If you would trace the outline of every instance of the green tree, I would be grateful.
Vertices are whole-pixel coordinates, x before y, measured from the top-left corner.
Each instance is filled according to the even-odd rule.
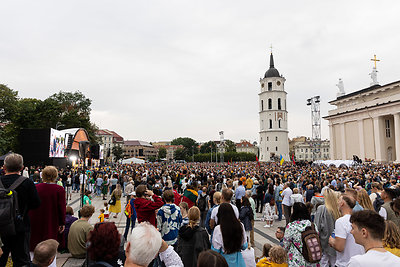
[[[181,137],[174,139],[171,143],[171,145],[181,145],[185,148],[183,148],[185,156],[185,158],[189,158],[188,157],[198,153],[198,146],[197,142],[193,139],[188,137]]]
[[[0,84],[0,122],[7,122],[11,121],[13,116],[15,113],[17,107],[18,99],[18,92],[13,90],[9,88],[5,85],[4,84]]]
[[[177,160],[186,160],[187,158],[187,154],[186,156],[185,149],[183,148],[177,148],[174,153],[174,159]]]
[[[116,160],[117,161],[118,161],[123,158],[123,150],[121,146],[116,145],[116,147],[115,145],[112,149],[112,153],[114,156]]]
[[[233,141],[229,140],[225,140],[225,152],[236,152],[236,145]]]
[[[166,158],[167,152],[166,148],[162,147],[160,147],[158,151],[158,157],[159,159],[163,159]]]
[[[201,145],[200,149],[200,153],[211,153],[211,151],[215,152],[216,151],[216,147],[217,147],[215,143],[216,142],[210,141],[207,142],[202,145]]]

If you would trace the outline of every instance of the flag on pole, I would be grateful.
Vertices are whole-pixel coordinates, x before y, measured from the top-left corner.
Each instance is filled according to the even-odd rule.
[[[256,154],[256,160],[259,167],[260,167],[260,163],[258,158]]]
[[[284,161],[283,157],[284,156],[280,155],[280,163],[281,167]]]
[[[294,154],[292,154],[292,161],[294,165],[295,163]]]

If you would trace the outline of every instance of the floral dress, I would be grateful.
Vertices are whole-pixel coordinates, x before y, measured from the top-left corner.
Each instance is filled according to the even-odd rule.
[[[283,240],[283,244],[284,248],[288,251],[288,263],[289,267],[318,267],[321,265],[318,263],[310,263],[306,261],[300,251],[302,250],[302,245],[301,234],[307,226],[311,226],[311,222],[308,220],[301,220],[299,221],[295,221],[288,224],[286,228]],[[316,225],[314,229],[318,232]],[[296,244],[297,248],[293,245]]]
[[[266,221],[274,221],[275,219],[275,214],[276,216],[275,210],[275,206],[271,206],[270,203],[266,203],[265,206],[264,214],[263,219]]]

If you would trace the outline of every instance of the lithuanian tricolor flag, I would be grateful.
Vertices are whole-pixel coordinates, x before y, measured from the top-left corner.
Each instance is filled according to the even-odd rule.
[[[196,202],[198,195],[198,193],[194,190],[190,189],[186,189],[183,194],[182,199],[181,201],[186,202],[188,203],[188,207],[191,208]]]

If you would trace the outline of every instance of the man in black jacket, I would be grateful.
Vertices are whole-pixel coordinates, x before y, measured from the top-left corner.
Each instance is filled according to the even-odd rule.
[[[29,179],[25,179],[15,190],[17,193],[19,210],[23,211],[23,217],[22,221],[16,223],[16,235],[4,235],[0,237],[3,243],[3,254],[0,258],[0,267],[5,266],[10,252],[12,257],[13,263],[15,267],[24,266],[29,266],[30,262],[29,248],[30,232],[30,223],[28,213],[29,210],[34,209],[40,206],[40,200],[34,183]],[[18,179],[23,168],[23,159],[21,155],[12,153],[6,157],[4,163],[5,175],[0,177],[0,179],[5,188],[8,188]]]

